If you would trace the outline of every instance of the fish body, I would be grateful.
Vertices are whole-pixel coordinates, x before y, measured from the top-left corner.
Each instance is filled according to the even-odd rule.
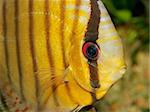
[[[112,84],[122,77],[122,75],[125,71],[125,67],[122,43],[108,14],[103,4],[100,0],[28,0],[0,0],[0,90],[5,100],[10,112],[63,112],[78,111],[83,107],[91,104],[103,97]],[[89,38],[98,46],[99,55],[95,62],[90,61],[83,55],[82,49],[84,44],[90,40],[84,41]],[[96,37],[87,37],[92,29],[88,29],[90,21],[96,25]],[[96,71],[96,75],[93,77],[93,71]],[[92,86],[92,83],[98,86],[96,87]],[[97,20],[91,18],[93,14],[93,18]]]

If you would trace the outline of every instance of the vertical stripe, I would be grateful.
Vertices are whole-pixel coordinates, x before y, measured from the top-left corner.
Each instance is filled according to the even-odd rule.
[[[18,24],[19,12],[18,0],[15,0],[14,3],[15,13],[14,11],[15,15],[14,13],[15,17],[15,28],[16,42],[16,51],[17,55],[16,53],[17,59],[19,76],[20,91],[20,92],[22,100],[26,100],[25,99],[23,92],[23,90],[22,77],[23,79],[22,74],[21,61],[20,52],[19,37],[19,28]]]
[[[38,99],[39,95],[39,90],[38,86],[39,84],[37,74],[36,74],[38,70],[38,66],[37,65],[35,53],[34,40],[33,30],[34,28],[33,13],[33,7],[34,3],[33,5],[34,0],[29,0],[29,36],[30,46],[32,59],[34,74],[35,72],[34,76],[35,80],[35,84],[36,92],[35,93],[37,101],[37,112],[39,109],[39,97]]]
[[[65,59],[65,47],[64,43],[65,39],[64,34],[64,30],[65,16],[66,2],[65,0],[61,0],[60,3],[60,10],[61,8],[60,17],[61,21],[60,30],[61,44],[61,48],[63,59],[64,68],[67,68],[67,63]]]
[[[55,74],[54,61],[52,55],[52,50],[50,44],[51,46],[50,42],[50,38],[51,38],[50,34],[49,30],[50,32],[50,21],[51,21],[49,17],[48,13],[49,15],[49,0],[45,0],[45,11],[47,14],[45,14],[45,21],[46,35],[47,53],[50,66],[50,70],[52,70],[51,75],[53,78]],[[52,92],[53,96],[55,105],[58,106],[59,104],[58,100],[57,99],[55,90],[56,88],[55,83],[53,79],[49,79],[52,81],[52,90],[53,94]]]
[[[98,6],[97,0],[90,0],[91,4],[91,13],[87,28],[87,32],[85,34],[85,39],[84,37],[85,42],[90,41],[92,41],[96,43],[96,41],[98,38],[98,33],[100,32],[98,32],[100,20],[100,10]],[[93,103],[96,102],[96,90],[94,89],[99,88],[100,88],[99,79],[98,73],[98,69],[97,60],[95,61],[88,60],[89,67],[90,73],[90,82],[91,86],[93,89],[91,93],[91,95],[93,99]]]
[[[100,88],[99,80],[98,73],[98,68],[97,61],[90,61],[89,65],[90,75],[91,86],[94,88]]]
[[[61,10],[60,15],[61,22],[60,29],[60,34],[61,40],[60,38],[61,42],[61,48],[62,54],[63,58],[62,56],[63,60],[64,68],[65,70],[68,66],[66,61],[65,52],[65,42],[64,44],[65,40],[64,32],[65,28],[64,30],[65,20],[65,15],[66,9],[65,11],[66,7],[66,0],[62,0],[61,2],[60,0],[60,12]],[[74,97],[73,99],[73,96],[72,96],[70,88],[68,83],[70,82],[66,82],[65,85],[66,91],[67,89],[67,94],[72,102],[77,103]],[[76,5],[75,9],[77,9],[77,6],[79,5]]]
[[[7,71],[7,75],[9,83],[12,83],[10,75],[9,61],[8,51],[7,42],[7,29],[6,16],[6,12],[7,14],[6,9],[6,1],[4,0],[3,3],[3,13],[2,11],[3,15],[3,28],[4,32],[3,30],[4,42],[4,47],[5,51],[4,49],[5,54],[6,64]]]
[[[87,28],[87,32],[85,34],[85,41],[94,41],[95,42],[98,38],[98,32],[100,20],[100,10],[98,6],[98,4],[96,0],[90,0],[91,4],[91,13]]]
[[[94,104],[97,100],[96,96],[96,92],[94,88],[92,92],[91,91],[92,101],[93,99],[92,103]]]

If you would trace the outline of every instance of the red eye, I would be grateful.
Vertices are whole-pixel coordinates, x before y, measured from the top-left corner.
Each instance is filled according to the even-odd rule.
[[[83,44],[82,51],[85,57],[90,60],[97,60],[99,55],[99,50],[100,50],[97,44],[92,42],[87,42]]]

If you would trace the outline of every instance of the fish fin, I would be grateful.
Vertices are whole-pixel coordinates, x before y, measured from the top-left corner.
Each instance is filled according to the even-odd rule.
[[[52,75],[50,74],[55,70],[53,69],[49,70],[50,69],[42,69],[38,70],[37,74],[39,82],[40,82],[40,88],[41,90],[39,91],[43,91],[40,94],[41,105],[43,108],[44,104],[45,106],[47,102],[51,96],[60,85],[64,84],[64,83],[69,81],[67,77],[68,72],[70,71],[70,67],[65,68],[67,69],[57,69],[58,70],[60,74],[56,74]],[[56,70],[56,67],[55,69]]]
[[[56,86],[59,82],[60,83],[67,81],[68,81],[67,76],[68,72],[71,70],[69,65],[68,67],[64,69],[59,69],[58,67],[57,71],[59,71],[59,74],[53,74],[54,70],[52,67],[51,70],[44,68],[46,69],[41,69],[36,72],[37,75],[39,80],[42,82],[43,82],[43,86],[44,86],[46,82],[46,85],[49,84],[48,86],[49,86],[53,83],[51,82],[55,82]],[[56,71],[56,68],[55,69]]]
[[[2,102],[4,108],[2,109],[6,110],[3,112],[16,112],[20,111],[18,112],[30,111],[31,108],[23,101],[21,99],[13,90],[10,86],[11,85],[5,85],[5,88],[3,88],[3,92],[0,94],[1,96],[0,95],[1,99],[0,97],[0,102]]]

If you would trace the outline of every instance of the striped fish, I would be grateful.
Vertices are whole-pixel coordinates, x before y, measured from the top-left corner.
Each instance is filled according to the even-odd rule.
[[[0,107],[7,108],[9,112],[78,112],[83,106],[91,105],[104,96],[108,89],[119,79],[120,79],[125,71],[125,67],[122,44],[120,39],[108,14],[101,0],[0,0],[0,90],[3,98],[6,103],[5,107],[1,102]]]

